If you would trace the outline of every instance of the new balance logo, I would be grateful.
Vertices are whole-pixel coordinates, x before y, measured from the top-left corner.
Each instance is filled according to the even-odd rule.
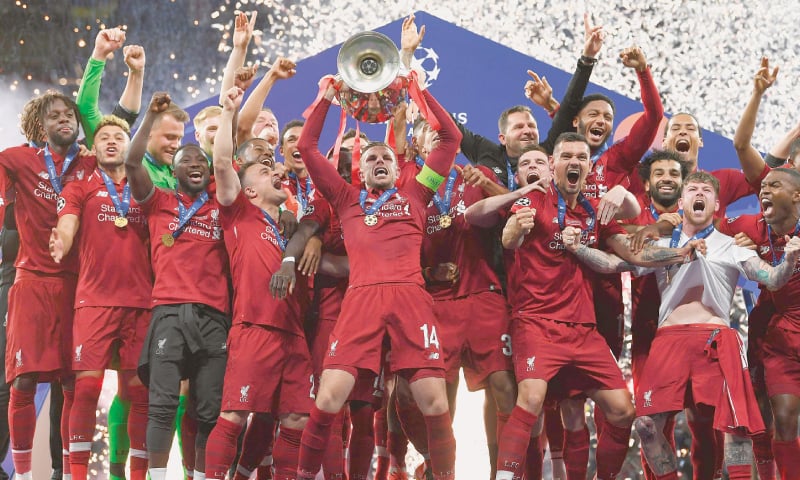
[[[109,195],[107,191],[98,191],[96,195],[98,197],[108,197],[108,195]]]

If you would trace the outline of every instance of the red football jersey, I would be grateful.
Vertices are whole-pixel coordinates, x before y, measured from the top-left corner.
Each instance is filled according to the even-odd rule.
[[[49,255],[49,241],[51,230],[57,223],[57,210],[58,196],[50,181],[50,176],[44,160],[44,149],[19,145],[0,152],[0,169],[7,178],[5,184],[7,188],[13,187],[16,193],[15,208],[16,222],[20,237],[20,247],[16,262],[17,268],[45,274],[78,273],[78,258],[77,251],[73,251],[57,265]],[[96,160],[94,156],[83,157],[78,155],[71,164],[67,172],[62,172],[61,181],[63,187],[71,182],[84,179],[95,169]],[[52,156],[56,171],[61,172],[65,158],[53,152]]]
[[[454,182],[450,205],[447,213],[451,219],[448,228],[443,228],[440,222],[442,217],[437,206],[433,200],[428,204],[425,221],[425,234],[422,245],[422,267],[434,267],[441,263],[455,263],[459,267],[460,277],[455,285],[440,283],[428,285],[427,289],[436,300],[459,298],[475,293],[487,291],[500,290],[501,286],[497,275],[491,267],[495,230],[476,227],[469,224],[464,218],[464,213],[469,206],[487,196],[481,188],[467,185],[459,173]],[[487,167],[477,166],[491,181],[496,181],[496,175]],[[446,179],[438,191],[439,196],[443,197],[447,181]]]
[[[321,236],[323,252],[341,256],[346,255],[342,225],[329,203],[321,195],[317,195],[311,202],[304,216],[302,221],[314,221],[319,225],[322,232]],[[332,320],[337,318],[341,308],[341,303],[348,286],[348,278],[337,278],[328,276],[318,272],[314,277],[315,300],[319,310],[318,315],[320,319]]]
[[[786,242],[783,235],[770,234],[767,228],[767,224],[762,214],[751,214],[726,219],[719,223],[718,231],[731,236],[741,232],[746,235],[758,245],[757,252],[760,258],[769,263],[775,265],[782,261]],[[780,289],[769,293],[778,314],[776,326],[800,333],[800,279],[799,268],[796,264],[792,276],[787,284]]]
[[[205,304],[224,313],[230,313],[230,304],[228,288],[228,258],[222,235],[222,228],[219,222],[219,205],[214,197],[210,196],[208,201],[194,214],[179,237],[174,240],[174,245],[167,247],[161,238],[175,231],[179,224],[178,213],[178,200],[188,209],[194,200],[186,195],[156,188],[151,198],[141,206],[148,220],[151,246],[151,256],[155,278],[151,306],[190,303]]]
[[[241,190],[234,203],[229,206],[220,206],[222,227],[231,267],[231,274],[234,290],[233,314],[232,323],[245,323],[265,325],[283,330],[296,335],[303,335],[300,307],[297,299],[304,282],[298,282],[294,293],[283,300],[277,300],[268,294],[269,282],[272,275],[280,269],[282,260],[282,249],[276,231],[266,219],[261,209],[251,203]]]
[[[73,249],[78,249],[80,269],[74,308],[104,306],[127,307],[146,309],[150,308],[153,278],[148,249],[148,231],[145,217],[140,206],[131,198],[127,216],[128,224],[123,228],[116,227],[114,223],[118,215],[100,173],[97,169],[86,179],[67,184],[61,194],[59,217],[69,214],[79,216],[80,228]],[[121,200],[126,180],[114,185]]]
[[[508,288],[513,292],[509,295],[514,313],[538,316],[557,321],[595,324],[592,287],[595,274],[572,254],[566,251],[561,239],[561,231],[558,218],[558,197],[552,185],[548,193],[533,192],[517,201],[511,208],[512,213],[526,206],[535,209],[535,226],[515,252],[514,259],[509,276],[515,282],[509,282]],[[625,233],[615,221],[607,225],[599,225],[599,221],[595,221],[591,228],[587,228],[589,216],[579,201],[573,210],[567,206],[564,220],[565,226],[580,227],[584,232],[580,242],[594,248],[603,248],[603,240],[617,234]],[[598,200],[587,199],[596,213]]]

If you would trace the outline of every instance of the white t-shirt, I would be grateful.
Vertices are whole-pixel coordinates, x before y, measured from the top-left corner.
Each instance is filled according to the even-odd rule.
[[[686,264],[672,266],[669,270],[663,267],[654,269],[638,268],[634,271],[634,275],[641,276],[648,273],[655,273],[661,295],[658,325],[660,326],[683,301],[686,292],[693,288],[702,287],[702,303],[713,311],[715,315],[730,324],[729,312],[739,274],[744,274],[743,263],[752,258],[757,256],[755,252],[735,245],[733,238],[715,230],[706,238],[707,254],[703,255],[698,254],[696,260]],[[670,238],[665,237],[656,242],[659,247],[670,247]],[[683,246],[691,238],[682,232],[678,245]]]

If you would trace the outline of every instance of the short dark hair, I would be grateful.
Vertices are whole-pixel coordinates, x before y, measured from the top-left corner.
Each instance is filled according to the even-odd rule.
[[[670,116],[665,125],[664,135],[666,136],[670,128],[670,124],[675,117],[679,115],[685,115],[691,117],[695,123],[697,127],[698,136],[702,139],[702,129],[699,124],[697,117],[693,114],[686,112],[682,111],[674,114]]]
[[[195,148],[204,156],[210,165],[212,164],[212,160],[204,150],[198,144],[194,143],[188,143],[179,147],[175,152],[173,156],[173,160],[177,159],[179,154],[183,151],[188,149]]]
[[[498,120],[498,125],[499,133],[504,134],[506,129],[508,125],[508,118],[511,114],[516,113],[528,113],[533,117],[532,111],[529,106],[523,105],[517,105],[512,107],[511,107],[502,112]]]
[[[280,133],[279,141],[281,146],[283,145],[284,137],[287,131],[292,128],[297,127],[303,127],[306,121],[303,120],[295,119],[286,123]]]
[[[709,173],[704,171],[695,171],[687,176],[684,180],[684,186],[691,182],[698,183],[702,183],[711,185],[714,189],[717,196],[719,195],[719,187],[720,189],[719,181],[716,177]]]
[[[528,144],[523,147],[521,151],[520,157],[526,153],[532,151],[536,151],[544,153],[545,155],[549,157],[549,153],[544,147],[539,144]]]
[[[363,159],[363,154],[368,150],[374,147],[386,147],[391,151],[394,158],[397,159],[397,155],[393,148],[385,142],[379,141],[370,141],[365,145],[361,147],[361,153]]]
[[[790,176],[794,187],[798,190],[800,190],[800,172],[794,168],[784,167],[782,168],[778,168],[772,169],[770,173],[774,172],[779,173],[785,174]]]
[[[342,140],[345,140],[356,137],[356,130],[352,128],[351,128],[344,132],[342,136]],[[360,138],[364,140],[369,141],[369,139],[367,135],[363,131],[359,131],[359,138]]]
[[[574,132],[564,132],[559,135],[556,140],[553,149],[554,153],[557,147],[563,143],[567,143],[578,142],[586,144],[591,151],[591,147],[588,142],[586,138],[581,134]]]
[[[603,94],[595,93],[584,96],[581,101],[577,110],[579,114],[590,102],[597,101],[603,101],[609,104],[612,109],[612,113],[616,114],[615,113],[615,104],[611,98]]]
[[[689,174],[689,164],[683,160],[678,153],[672,150],[667,150],[655,149],[643,159],[638,168],[640,177],[643,182],[645,182],[649,180],[651,172],[652,164],[658,161],[675,161],[680,165],[681,179],[685,179]]]

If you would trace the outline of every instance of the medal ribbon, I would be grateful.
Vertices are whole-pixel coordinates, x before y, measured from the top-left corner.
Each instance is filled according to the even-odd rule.
[[[596,214],[591,204],[585,196],[581,192],[578,197],[578,202],[588,214],[589,218],[587,221],[587,228],[581,232],[588,232],[592,230],[596,221]],[[558,196],[558,221],[560,229],[564,230],[565,226],[566,208],[566,203],[560,192],[553,182],[553,186]]]
[[[189,209],[186,209],[176,190],[176,198],[178,199],[179,221],[178,227],[172,234],[173,238],[177,239],[182,233],[191,218],[208,200],[208,193],[204,190],[193,203]]]
[[[770,251],[772,256],[772,266],[774,267],[780,264],[784,260],[785,253],[781,254],[780,258],[776,258],[775,251],[773,244],[772,237],[772,232],[771,227],[767,223],[768,237],[770,247]],[[800,221],[799,219],[793,232],[790,236],[797,236],[800,231]]]
[[[448,215],[452,198],[453,188],[457,175],[457,171],[454,167],[450,172],[445,187],[444,196],[439,196],[438,191],[434,193],[433,201],[441,215]]]
[[[504,157],[507,169],[508,187],[510,191],[515,191],[518,187],[511,164],[510,159],[505,151],[504,153]]]
[[[280,233],[279,227],[275,221],[265,210],[261,209],[265,219],[270,226],[272,227],[275,237],[282,252],[286,250],[287,241]]]
[[[63,189],[61,181],[62,176],[68,169],[80,150],[78,144],[74,143],[69,149],[65,157],[60,174],[57,174],[54,161],[51,153],[49,149],[49,145],[45,145],[44,150],[44,159],[48,173],[50,182],[55,192],[60,195]]]
[[[656,210],[653,204],[651,203],[649,207],[653,219],[658,220],[660,217],[660,215]],[[682,216],[683,214],[683,209],[679,209],[678,211],[677,209],[677,213]]]
[[[396,187],[386,191],[377,199],[375,201],[368,209],[366,206],[366,200],[369,192],[365,189],[361,189],[360,195],[359,202],[362,209],[366,215],[374,215],[387,200],[398,191]]]
[[[126,183],[123,189],[122,197],[121,201],[115,186],[115,185],[110,177],[102,170],[98,169],[102,177],[116,212],[121,217],[126,217],[130,207],[131,197],[130,186]]]
[[[709,236],[714,230],[713,224],[710,225],[694,235],[685,243],[681,247],[685,246],[690,241],[699,239],[703,239]],[[677,248],[679,243],[682,231],[683,223],[673,229],[672,235],[670,243],[670,248]]]
[[[310,193],[312,188],[310,175],[306,176],[305,194],[302,190],[299,177],[293,173],[289,173],[288,176],[291,179],[295,180],[297,193],[296,197],[301,207],[303,212],[307,209],[309,202]]]

